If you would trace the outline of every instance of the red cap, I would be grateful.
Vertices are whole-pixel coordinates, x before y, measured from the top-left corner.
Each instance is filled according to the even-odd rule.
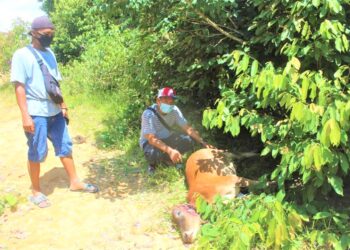
[[[169,97],[176,98],[176,93],[174,89],[170,87],[165,87],[163,88],[158,91],[158,96],[157,94],[158,99],[160,97]]]

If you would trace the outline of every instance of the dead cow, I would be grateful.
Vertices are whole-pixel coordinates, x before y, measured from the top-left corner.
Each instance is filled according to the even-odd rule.
[[[241,177],[236,175],[236,169],[233,160],[238,157],[230,153],[216,149],[201,149],[191,154],[186,163],[186,179],[189,189],[187,197],[188,204],[179,205],[175,206],[172,212],[173,219],[178,226],[184,243],[192,243],[195,239],[197,233],[200,227],[201,221],[200,217],[195,210],[195,201],[198,196],[202,196],[207,202],[211,203],[216,195],[219,195],[231,198],[236,197],[240,192],[240,187],[246,187],[258,183],[256,181]]]

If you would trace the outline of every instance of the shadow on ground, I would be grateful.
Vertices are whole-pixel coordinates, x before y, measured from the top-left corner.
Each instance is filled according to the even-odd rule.
[[[99,197],[109,199],[112,201],[116,199],[121,199],[134,194],[145,191],[145,188],[143,184],[144,180],[143,169],[135,162],[129,162],[129,164],[126,163],[127,159],[123,158],[123,156],[117,156],[119,157],[97,159],[93,159],[83,164],[83,166],[89,168],[89,173],[86,181],[94,182],[99,185],[100,191],[98,195]]]
[[[63,167],[54,167],[40,177],[40,182],[43,190],[45,190],[42,192],[46,194],[44,195],[49,195],[53,193],[56,188],[63,189],[68,189],[69,187],[69,180],[65,170]]]

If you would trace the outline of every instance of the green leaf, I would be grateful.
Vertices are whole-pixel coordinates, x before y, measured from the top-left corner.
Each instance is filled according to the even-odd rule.
[[[302,159],[302,164],[306,167],[304,168],[308,169],[310,168],[312,164],[314,159],[313,160],[314,155],[312,151],[312,147],[311,146],[307,146],[304,150],[303,156]]]
[[[349,42],[346,36],[343,34],[342,37],[343,47],[345,51],[348,51],[349,49]]]
[[[18,203],[18,198],[16,196],[9,194],[10,195],[6,195],[5,198],[6,203],[11,207],[13,207],[17,205]]]
[[[343,46],[341,37],[337,37],[335,41],[335,47],[337,51],[342,52],[343,50]]]
[[[349,163],[348,159],[346,155],[342,153],[339,153],[339,157],[341,168],[345,174],[347,174],[349,170]]]
[[[321,148],[317,144],[313,146],[313,150],[314,164],[317,171],[320,171],[321,169],[321,167],[324,163],[323,156],[322,158]]]
[[[339,145],[340,141],[340,129],[338,124],[336,120],[334,119],[329,119],[323,126],[320,139],[321,143],[327,147],[329,147],[331,143],[336,146]]]
[[[309,29],[309,25],[306,21],[303,27],[302,34],[301,32],[302,36],[302,37],[306,37],[308,34]]]
[[[330,119],[330,143],[331,141],[332,145],[337,146],[340,144],[341,134],[340,128],[337,121],[334,119]]]
[[[251,67],[251,74],[250,72],[251,77],[254,77],[256,74],[258,70],[258,61],[256,60],[254,60]]]
[[[311,176],[311,171],[307,170],[308,171],[305,171],[302,177],[303,184],[305,184],[310,180]],[[313,190],[314,192],[314,189]]]
[[[327,218],[332,217],[332,214],[328,212],[324,211],[316,213],[313,217],[314,220],[324,219]]]
[[[336,176],[330,176],[329,178],[328,176],[328,181],[331,185],[337,194],[341,195],[342,197],[343,195],[343,183],[342,179]]]
[[[267,155],[270,151],[270,147],[266,146],[268,147],[265,147],[262,151],[260,155],[263,156]]]
[[[328,5],[330,10],[334,13],[336,13],[336,14],[342,11],[342,7],[339,2],[338,0],[329,0],[327,1],[329,5]]]
[[[282,202],[284,199],[286,195],[286,193],[284,189],[282,189],[277,193],[276,198],[279,202]]]
[[[233,136],[237,136],[240,132],[240,120],[239,116],[232,117],[232,115],[230,118],[231,122],[230,122],[231,124],[229,128],[230,132],[232,135]]]
[[[249,57],[248,55],[244,55],[243,59],[240,64],[241,64],[241,68],[244,73],[248,68],[249,64]]]
[[[300,121],[303,119],[305,113],[304,110],[304,104],[300,102],[296,102],[298,103],[293,104],[293,107],[290,117],[291,120],[297,119],[295,120]]]
[[[299,70],[301,66],[301,64],[299,60],[295,57],[294,56],[291,60],[291,65],[297,70]]]
[[[320,0],[312,0],[312,3],[315,7],[319,7],[320,3]]]
[[[306,100],[309,86],[309,79],[306,77],[304,77],[302,83],[301,94],[302,92],[302,100],[304,101]]]

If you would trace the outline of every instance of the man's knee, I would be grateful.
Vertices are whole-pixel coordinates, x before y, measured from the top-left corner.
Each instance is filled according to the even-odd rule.
[[[159,150],[149,144],[148,144],[143,148],[144,154],[144,155],[147,161],[151,164],[155,164],[160,162],[163,157],[164,153],[163,153]]]

